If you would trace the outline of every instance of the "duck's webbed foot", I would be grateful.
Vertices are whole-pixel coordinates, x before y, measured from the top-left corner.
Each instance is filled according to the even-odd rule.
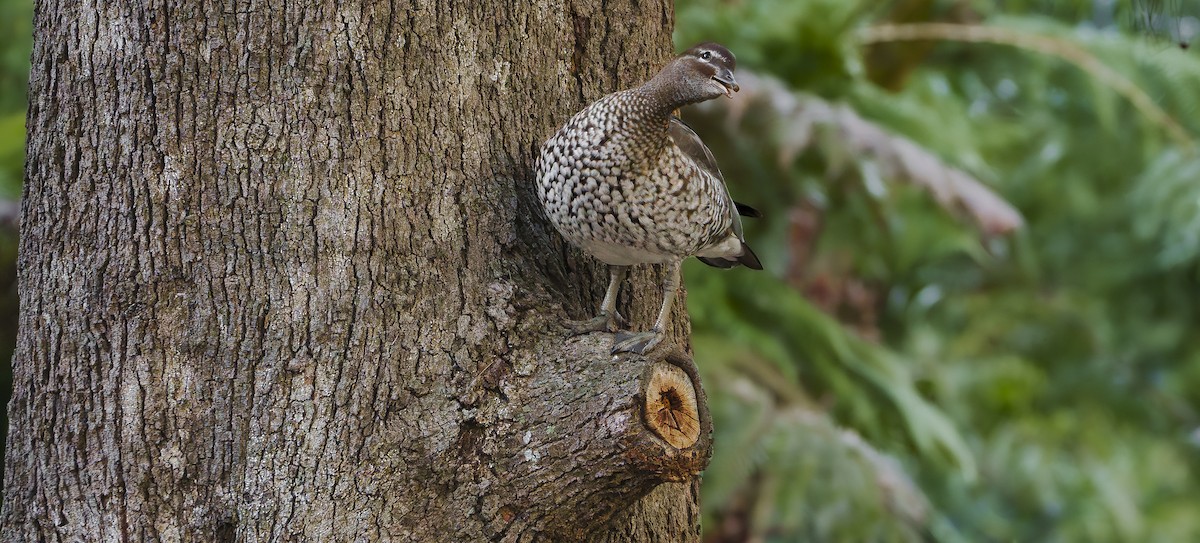
[[[610,266],[610,281],[601,308],[599,315],[591,319],[580,321],[568,321],[564,324],[568,330],[568,336],[576,336],[594,332],[616,332],[620,324],[626,322],[616,309],[618,292],[627,272],[627,266]]]
[[[564,324],[568,330],[568,336],[572,337],[594,332],[616,332],[620,323],[625,321],[615,310],[610,313],[605,311],[593,318],[580,321],[568,321]]]
[[[630,352],[643,355],[649,352],[663,341],[670,315],[670,310],[679,287],[680,263],[674,262],[667,265],[663,288],[664,294],[658,317],[652,330],[638,333],[628,332],[619,332],[616,336],[611,352],[613,355],[624,352]]]
[[[615,355],[624,352],[630,352],[643,355],[650,351],[656,346],[662,342],[664,335],[662,331],[656,329],[651,331],[637,333],[631,332],[621,332],[617,333],[611,353]]]

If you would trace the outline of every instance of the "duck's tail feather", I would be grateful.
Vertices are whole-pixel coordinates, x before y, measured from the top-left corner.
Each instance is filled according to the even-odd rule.
[[[758,258],[748,245],[743,242],[741,243],[742,254],[733,259],[716,257],[696,257],[703,263],[710,266],[723,269],[727,269],[742,265],[755,270],[763,270],[762,265]]]

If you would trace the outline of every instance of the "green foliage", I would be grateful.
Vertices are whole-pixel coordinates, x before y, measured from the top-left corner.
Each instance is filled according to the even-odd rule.
[[[1159,246],[1153,260],[1159,265],[1159,271],[1165,271],[1200,261],[1200,172],[1200,159],[1177,152],[1169,152],[1163,154],[1154,161],[1135,184],[1130,197],[1130,214],[1133,220],[1133,230],[1140,242]],[[1158,210],[1152,214],[1136,213],[1140,210]]]
[[[775,73],[783,75],[790,83],[812,89],[818,88],[835,89],[862,72],[861,63],[852,41],[848,40],[863,11],[871,3],[854,0],[811,0],[800,2],[773,0],[750,2],[726,2],[718,0],[696,0],[681,4],[676,25],[679,33],[676,40],[680,44],[690,44],[717,38],[734,50],[740,66],[772,66]]]
[[[860,43],[865,28],[889,22],[891,5],[823,0],[736,2],[693,0],[679,5],[679,46],[708,39],[724,42],[739,56],[739,71],[782,80],[785,96],[757,99],[749,85],[736,108],[704,107],[687,113],[719,158],[736,198],[764,209],[767,219],[746,222],[748,236],[773,276],[688,268],[687,283],[699,358],[715,408],[717,447],[704,487],[706,530],[716,539],[739,517],[757,536],[773,541],[874,541],[917,536],[942,541],[1186,541],[1200,539],[1200,456],[1200,310],[1200,57],[1145,32],[1128,16],[1137,7],[1123,1],[1104,14],[1094,2],[971,2],[967,17],[1004,36],[1005,42],[942,41],[923,51],[920,43],[883,42],[872,47],[918,49],[898,91],[885,90],[868,79],[869,48]],[[891,167],[905,140],[929,157],[981,181],[1018,209],[1025,223],[1014,232],[998,236],[972,211],[939,199],[921,173],[946,169]],[[843,432],[853,432],[909,473],[929,502],[927,515],[904,515],[886,506],[888,490],[874,483],[880,468],[847,452]],[[821,103],[810,92],[881,127],[869,146],[837,119],[797,130]],[[827,509],[841,503],[859,511],[851,528]],[[821,427],[779,423],[799,414]],[[775,503],[770,515],[744,504]],[[872,295],[851,304],[855,288]]]
[[[31,47],[31,23],[33,3],[27,0],[0,0],[0,114],[16,111],[24,111],[26,102],[25,97],[28,78]]]
[[[31,42],[31,22],[33,3],[29,0],[0,0],[0,200],[15,200],[20,196],[22,187],[25,139],[26,88],[28,79]],[[0,320],[0,360],[10,360],[15,345],[17,301],[15,269],[17,237],[10,229],[0,229],[0,285],[7,285],[6,292],[0,290],[0,315],[9,316]],[[11,392],[11,370],[7,364],[0,367],[0,404],[7,405]],[[0,419],[0,433],[7,434],[7,416]],[[4,445],[0,443],[0,456]]]
[[[939,456],[960,469],[963,477],[970,479],[975,475],[974,461],[961,437],[947,418],[926,401],[916,389],[907,365],[895,355],[857,337],[806,301],[795,290],[770,277],[752,283],[723,281],[721,277],[701,272],[690,266],[687,274],[690,297],[706,309],[696,309],[697,335],[708,334],[753,346],[776,371],[797,381],[813,383],[837,397],[836,411],[859,427],[881,434],[895,428],[904,428],[916,449],[931,456]],[[795,353],[802,353],[803,359],[796,360]]]
[[[770,364],[728,343],[720,335],[700,333],[694,336],[696,348],[706,353],[710,360],[721,357],[726,363],[703,365],[705,383],[721,382],[720,393],[709,400],[716,428],[714,455],[703,486],[704,501],[737,505],[751,521],[749,534],[728,534],[734,538],[785,541],[793,534],[810,541],[920,541],[921,526],[928,508],[924,497],[900,469],[896,461],[870,448],[857,434],[838,429],[828,417],[796,402],[800,390],[789,390],[788,380],[772,372]],[[795,484],[796,480],[816,481],[820,484]],[[831,486],[840,489],[835,495],[825,491]],[[887,499],[880,500],[881,491],[887,493]]]
[[[25,133],[25,115],[23,111],[9,114],[0,118],[0,197],[8,199],[16,199],[20,194],[24,159]]]
[[[24,156],[25,133],[24,124],[31,41],[32,2],[25,0],[0,0],[0,197],[12,199],[20,195]]]

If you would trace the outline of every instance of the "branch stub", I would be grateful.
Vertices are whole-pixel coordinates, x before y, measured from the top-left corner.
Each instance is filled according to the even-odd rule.
[[[653,365],[644,393],[644,416],[646,426],[666,442],[677,449],[687,449],[696,443],[700,434],[699,414],[695,389],[689,376],[680,368],[670,364],[660,362]]]

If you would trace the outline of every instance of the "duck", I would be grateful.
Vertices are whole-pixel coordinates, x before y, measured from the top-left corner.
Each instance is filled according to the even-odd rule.
[[[616,332],[611,354],[628,353],[646,354],[662,342],[669,323],[671,308],[680,286],[680,266],[685,259],[694,256],[707,265],[725,269],[741,266],[760,271],[763,266],[744,238],[740,216],[762,216],[756,209],[733,200],[711,151],[678,114],[679,108],[725,96],[729,98],[740,89],[735,79],[736,60],[731,50],[717,43],[707,42],[691,47],[668,63],[643,85],[606,95],[575,114],[541,146],[535,164],[536,192],[548,220],[568,242],[609,266],[609,283],[597,317],[567,325],[572,335],[603,331]],[[637,332],[617,329],[622,319],[616,307],[621,285],[632,265],[664,265],[663,296],[657,318],[651,330]]]

